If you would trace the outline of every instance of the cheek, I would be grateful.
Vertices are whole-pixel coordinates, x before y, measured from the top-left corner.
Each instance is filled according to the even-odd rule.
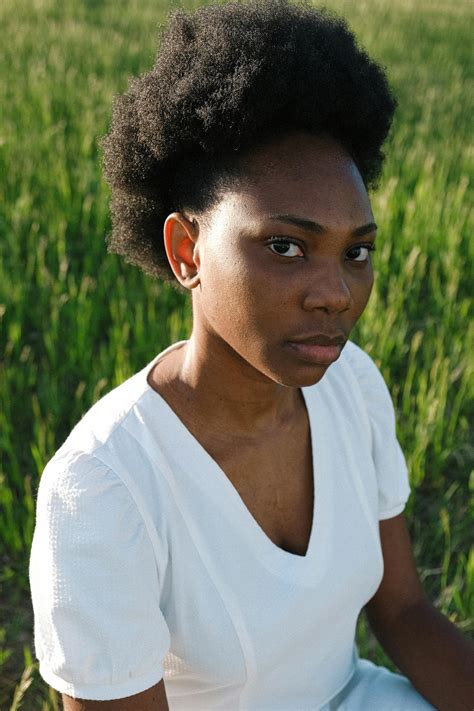
[[[201,287],[199,295],[202,310],[206,318],[219,332],[224,328],[237,328],[242,321],[252,299],[245,268],[240,259],[229,249],[221,249],[217,248],[206,252],[201,260],[200,274],[201,278]]]
[[[234,253],[230,248],[225,251],[208,253],[201,264],[201,290],[199,296],[203,315],[210,324],[220,335],[233,342],[251,337],[258,340],[258,335],[268,330],[285,308],[282,297],[281,289],[276,290],[273,281],[260,272],[258,265],[247,259],[245,254]]]

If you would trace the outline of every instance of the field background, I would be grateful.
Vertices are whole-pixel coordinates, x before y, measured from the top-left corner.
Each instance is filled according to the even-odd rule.
[[[150,0],[3,0],[0,11],[1,50],[7,75],[0,88],[0,170],[2,175],[0,209],[0,394],[0,709],[41,711],[60,708],[59,696],[44,684],[38,674],[32,642],[32,619],[28,582],[28,558],[34,526],[36,491],[43,467],[92,403],[138,370],[166,345],[188,335],[190,309],[184,297],[107,252],[104,238],[109,230],[108,189],[101,177],[97,140],[108,128],[113,95],[126,89],[130,76],[151,68],[156,46],[157,26],[176,3]],[[472,10],[468,0],[331,0],[325,4],[345,14],[365,47],[387,67],[401,104],[387,148],[389,156],[380,188],[373,196],[373,208],[381,232],[375,257],[376,285],[371,302],[352,338],[374,356],[388,383],[398,412],[398,435],[408,461],[413,491],[407,510],[416,559],[424,585],[433,603],[469,636],[474,630],[473,478],[473,443],[467,434],[473,406],[472,377],[473,329],[469,317],[473,279],[469,184],[473,154],[470,142],[473,82],[469,74]],[[361,655],[395,669],[367,629],[362,614],[357,631]]]

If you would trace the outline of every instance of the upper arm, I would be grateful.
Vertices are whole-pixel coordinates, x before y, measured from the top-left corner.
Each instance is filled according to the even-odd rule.
[[[384,562],[384,574],[380,585],[375,594],[365,607],[369,623],[374,626],[390,621],[405,609],[421,602],[426,602],[427,599],[420,581],[412,550],[410,538],[404,514],[400,512],[397,516],[379,521],[381,543]]]
[[[95,701],[80,699],[75,699],[65,694],[62,694],[64,711],[107,711],[169,711],[165,689],[164,680],[162,680],[150,688],[144,691],[125,698],[107,701]]]
[[[30,559],[30,587],[34,613],[35,652],[40,663],[39,673],[51,687],[74,698],[95,700],[128,698],[158,683],[164,676],[163,662],[170,645],[170,633],[160,605],[161,582],[155,552],[144,521],[134,500],[117,474],[90,455],[80,454],[71,460],[55,459],[41,478],[37,501],[36,523]]]
[[[368,438],[376,479],[379,520],[395,519],[403,510],[410,495],[410,485],[406,461],[397,437],[396,428],[396,415],[390,392],[379,369],[369,355],[350,341],[347,356],[357,383],[357,389],[362,395],[362,410],[367,414]]]

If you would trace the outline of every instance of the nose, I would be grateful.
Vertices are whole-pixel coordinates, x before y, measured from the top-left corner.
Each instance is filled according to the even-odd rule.
[[[345,279],[343,269],[340,264],[331,264],[327,263],[320,266],[316,273],[313,271],[311,275],[308,275],[308,282],[305,289],[303,299],[303,309],[310,311],[320,309],[328,313],[339,313],[348,310],[353,304],[352,294]]]

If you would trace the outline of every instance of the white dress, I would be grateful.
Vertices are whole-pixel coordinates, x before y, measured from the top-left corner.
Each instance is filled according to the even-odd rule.
[[[54,688],[74,697],[97,700],[116,699],[141,692],[164,678],[170,710],[327,711],[414,711],[432,709],[405,678],[359,658],[354,636],[359,612],[379,587],[383,571],[378,521],[401,513],[410,492],[405,461],[396,438],[393,405],[380,372],[368,355],[350,341],[319,383],[302,389],[310,421],[315,495],[311,536],[306,556],[297,556],[276,546],[258,525],[229,479],[163,399],[147,382],[147,374],[160,357],[187,342],[181,341],[167,348],[137,373],[92,405],[44,469],[38,490],[35,528],[30,561],[30,582],[34,616],[35,650],[43,679]]]

